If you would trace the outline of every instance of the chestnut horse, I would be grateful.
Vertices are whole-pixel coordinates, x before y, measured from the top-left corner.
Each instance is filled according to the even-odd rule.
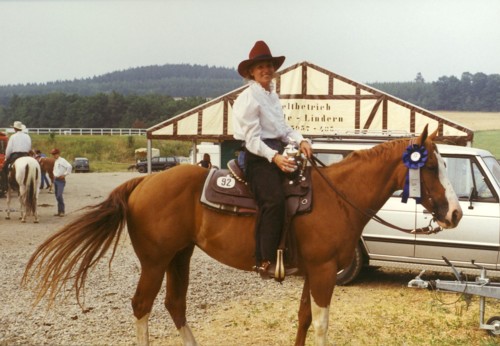
[[[39,246],[28,262],[22,281],[23,285],[28,285],[31,278],[37,295],[36,304],[47,294],[51,304],[68,282],[72,282],[78,303],[90,268],[113,246],[113,256],[121,233],[126,224],[136,254],[141,264],[141,273],[132,304],[136,322],[137,341],[141,346],[149,343],[148,320],[153,304],[166,274],[166,293],[165,304],[185,345],[197,345],[196,341],[186,320],[186,298],[189,280],[190,259],[196,246],[218,261],[235,268],[250,271],[255,263],[254,217],[244,217],[219,213],[201,205],[200,198],[207,170],[194,165],[181,165],[161,173],[133,179],[115,188],[106,200],[90,208],[85,214],[64,227]],[[313,324],[316,345],[326,345],[330,303],[336,280],[337,272],[351,263],[356,245],[370,217],[361,211],[378,211],[395,190],[403,188],[408,170],[402,160],[402,156],[410,143],[426,147],[428,158],[420,173],[422,203],[442,228],[452,228],[457,225],[462,215],[458,200],[445,174],[445,165],[433,142],[436,132],[428,137],[427,126],[419,138],[401,139],[381,144],[371,149],[353,153],[341,162],[312,172],[313,198],[313,209],[310,213],[296,216],[293,222],[293,231],[296,238],[300,273],[305,277],[298,317],[297,345],[304,345],[308,328]],[[343,197],[329,187],[331,182]]]
[[[37,158],[36,158],[40,165],[43,174],[48,174],[49,176],[50,184],[48,188],[49,189],[49,193],[51,193],[53,189],[54,178],[53,171],[54,167],[55,159],[51,157],[39,157]]]
[[[15,160],[9,173],[7,195],[7,214],[6,219],[10,219],[10,214],[11,210],[10,205],[12,193],[17,191],[19,195],[21,217],[20,218],[23,223],[26,222],[26,218],[29,214],[34,216],[34,222],[38,224],[38,217],[37,206],[41,174],[40,166],[34,158],[28,156],[24,156]]]

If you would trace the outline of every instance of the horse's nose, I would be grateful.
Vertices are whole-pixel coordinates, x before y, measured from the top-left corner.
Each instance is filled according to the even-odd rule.
[[[455,209],[452,214],[452,227],[456,227],[461,219],[463,215],[462,210],[460,209]]]

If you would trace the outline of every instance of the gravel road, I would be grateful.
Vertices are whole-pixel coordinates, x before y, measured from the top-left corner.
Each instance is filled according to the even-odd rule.
[[[17,211],[11,214],[12,220],[5,220],[6,199],[0,199],[0,258],[2,278],[0,291],[2,306],[0,313],[0,345],[127,345],[135,343],[135,328],[130,301],[134,293],[140,270],[139,264],[127,235],[121,241],[121,245],[109,271],[107,261],[101,261],[96,270],[90,273],[86,286],[84,311],[77,305],[73,290],[66,289],[67,298],[49,310],[44,302],[32,309],[33,296],[31,291],[20,288],[20,282],[26,263],[38,244],[64,224],[82,213],[81,208],[101,202],[115,186],[141,174],[133,172],[121,173],[99,173],[73,174],[68,177],[64,195],[67,215],[62,218],[52,216],[56,211],[56,198],[45,190],[40,193],[39,203],[40,223],[35,225],[29,217],[26,224],[19,223]],[[188,301],[188,320],[195,334],[204,345],[212,344],[210,340],[219,340],[214,345],[225,339],[220,332],[210,327],[211,308],[236,300],[248,303],[255,295],[297,301],[301,290],[302,278],[288,278],[283,285],[259,279],[256,274],[238,271],[220,264],[199,251],[194,252],[191,269],[191,280]],[[151,345],[181,345],[181,340],[168,314],[163,306],[164,287],[156,300],[150,319]],[[283,344],[289,344],[295,330],[291,327],[291,333],[285,337]],[[11,207],[18,209],[17,198]]]

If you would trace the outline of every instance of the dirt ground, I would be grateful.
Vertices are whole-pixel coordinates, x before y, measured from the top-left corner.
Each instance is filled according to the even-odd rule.
[[[18,203],[17,198],[12,201],[11,209],[15,209],[11,214],[11,220],[5,220],[6,198],[0,199],[0,267],[1,271],[0,300],[2,304],[0,311],[0,345],[129,345],[135,343],[135,328],[130,301],[134,293],[140,270],[140,266],[125,232],[109,273],[107,259],[100,262],[97,268],[89,275],[85,297],[85,313],[77,304],[72,290],[67,288],[67,299],[59,302],[49,311],[43,303],[33,309],[31,305],[34,298],[30,290],[20,288],[20,282],[26,263],[38,244],[66,223],[82,214],[82,207],[99,203],[105,199],[113,188],[126,181],[142,174],[135,172],[119,173],[87,173],[73,174],[68,177],[64,196],[66,207],[66,217],[52,216],[57,211],[55,197],[46,190],[41,191],[38,204],[41,223],[35,224],[30,216],[24,224],[19,221]],[[267,291],[269,297],[280,294],[281,290],[276,290],[277,284],[269,285],[269,281],[260,280],[256,274],[238,271],[221,265],[199,251],[195,251],[192,262],[191,275],[189,321],[194,330],[201,329],[200,341],[205,345],[219,344],[220,331],[209,328],[211,309],[228,301],[242,298],[247,304],[256,293]],[[163,288],[157,299],[150,320],[151,341],[152,345],[179,345],[181,340],[162,303],[165,292]],[[300,278],[293,278],[280,287],[291,288],[295,296],[300,295]],[[259,336],[253,337],[253,332],[248,332],[253,344],[259,344]],[[286,335],[286,345],[291,335]],[[262,345],[269,344],[263,340]],[[214,339],[214,343],[206,342]]]
[[[135,291],[140,268],[127,236],[123,236],[110,272],[105,259],[89,274],[85,294],[85,311],[78,306],[70,286],[63,292],[68,297],[48,311],[44,303],[32,309],[33,296],[30,290],[21,288],[19,284],[27,262],[37,245],[65,223],[82,214],[81,207],[102,202],[111,190],[121,183],[141,174],[130,172],[74,174],[68,177],[65,195],[67,216],[62,218],[52,216],[56,211],[54,195],[45,190],[40,193],[40,224],[33,224],[31,219],[21,225],[14,212],[12,220],[4,220],[5,199],[0,199],[0,303],[0,345],[135,345],[135,328],[130,301]],[[463,302],[453,295],[442,297],[445,306],[428,291],[410,289],[405,286],[417,273],[405,271],[372,270],[360,278],[355,285],[336,288],[330,313],[329,344],[342,345],[495,345],[497,341],[478,328],[478,299],[473,300],[471,308],[466,310]],[[221,265],[196,249],[192,259],[190,285],[188,296],[188,321],[199,343],[206,346],[217,345],[261,346],[294,344],[297,325],[297,313],[303,280],[300,276],[287,278],[283,284],[259,279],[255,273],[238,271]],[[154,304],[149,327],[151,345],[181,345],[181,339],[163,305],[164,285]],[[497,305],[488,305],[487,318],[500,309]],[[307,345],[314,345],[311,333]]]

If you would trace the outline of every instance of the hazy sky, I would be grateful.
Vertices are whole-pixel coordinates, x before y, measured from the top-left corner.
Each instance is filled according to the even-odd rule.
[[[0,0],[0,85],[23,83],[34,83],[85,78],[134,67],[180,63],[233,67],[246,58],[255,41],[264,40],[270,45],[273,54],[287,56],[284,67],[303,61],[307,61],[359,82],[394,81],[412,81],[419,71],[427,81],[433,81],[442,76],[460,76],[464,72],[500,73],[500,0],[227,0]]]

